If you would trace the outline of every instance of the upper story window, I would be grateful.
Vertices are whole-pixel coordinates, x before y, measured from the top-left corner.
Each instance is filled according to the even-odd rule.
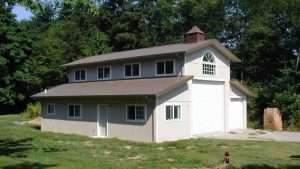
[[[54,115],[55,113],[55,104],[47,104],[47,114],[50,115]]]
[[[97,79],[100,80],[106,80],[110,79],[111,75],[110,73],[111,69],[110,71],[110,66],[100,66],[102,67],[98,67],[97,74]]]
[[[130,64],[125,64],[124,68],[125,72],[125,78],[129,78],[140,77],[140,64],[138,63],[132,63]]]
[[[175,73],[175,61],[173,60],[159,60],[161,61],[156,61],[156,75],[159,76],[170,75],[174,75]]]
[[[131,105],[127,105],[126,110],[126,115],[127,117],[126,116],[127,121],[145,121],[146,119],[146,105],[134,104],[129,104]]]
[[[181,106],[179,105],[166,105],[166,106],[165,109],[166,107],[165,113],[166,111],[166,120],[180,120],[181,116]]]
[[[79,70],[75,70],[74,74],[75,78],[74,76],[75,81],[85,81],[86,79],[86,70],[85,69],[81,69]]]
[[[202,63],[202,71],[203,75],[209,75],[211,76],[216,75],[216,69],[215,58],[213,54],[211,53],[213,52],[205,52],[203,56]]]

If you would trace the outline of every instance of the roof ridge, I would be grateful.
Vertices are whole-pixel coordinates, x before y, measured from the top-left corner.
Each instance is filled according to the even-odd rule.
[[[79,59],[73,61],[65,64],[63,66],[76,61],[88,58],[95,57],[103,55],[116,54],[125,52],[134,51],[146,49],[148,49],[160,47],[170,46],[181,45],[185,45],[187,46],[192,45],[194,44],[180,43],[173,43],[173,44],[157,45],[158,46],[143,47],[141,48],[131,49],[120,51],[115,51],[106,53],[98,54],[90,56],[89,56]]]
[[[113,52],[87,57],[70,62],[63,65],[61,66],[67,67],[83,65],[99,63],[109,62],[130,59],[134,59],[144,57],[150,57],[166,55],[183,54],[185,54],[193,52],[209,45],[213,45],[215,47],[224,54],[224,56],[228,58],[230,61],[235,62],[240,62],[240,59],[237,57],[230,51],[221,44],[215,39],[209,39],[200,42],[194,43],[179,43],[163,45],[136,49],[120,51]]]

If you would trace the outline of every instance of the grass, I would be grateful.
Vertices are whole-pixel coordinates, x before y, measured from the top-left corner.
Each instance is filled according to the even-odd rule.
[[[151,144],[123,141],[116,139],[92,139],[87,137],[41,132],[36,127],[20,125],[15,124],[14,121],[20,120],[20,117],[15,115],[7,115],[5,116],[0,116],[0,168],[7,169],[40,169],[44,168],[73,169],[92,169],[97,168],[110,169],[114,169],[118,168],[123,169],[133,168],[148,169],[163,169],[214,168],[222,163],[224,151],[229,151],[231,155],[232,168],[255,169],[282,169],[280,168],[293,169],[300,168],[300,144],[296,143],[245,141],[233,141],[202,139],[194,139],[158,144]]]

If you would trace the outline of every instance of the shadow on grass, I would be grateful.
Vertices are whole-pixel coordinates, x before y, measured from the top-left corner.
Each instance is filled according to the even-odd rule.
[[[39,131],[41,130],[41,126],[39,125],[29,125],[30,127],[36,130],[40,130]]]
[[[22,158],[26,157],[25,152],[30,149],[34,149],[34,148],[31,142],[32,142],[33,139],[31,138],[27,138],[16,140],[8,138],[9,139],[0,139],[0,156],[9,156],[11,157]]]
[[[283,165],[276,167],[265,164],[248,164],[243,166],[242,165],[241,169],[299,169],[300,167],[300,165]]]
[[[61,152],[68,151],[68,149],[64,148],[57,148],[51,147],[48,147],[44,148],[40,148],[44,151],[43,152],[49,153],[56,152]]]
[[[33,139],[34,138],[27,138],[15,140],[15,139],[8,138],[6,139],[0,139],[0,156],[6,156],[14,158],[26,158],[27,156],[27,151],[35,149],[36,150],[40,150],[46,153],[61,152],[63,152],[69,150],[65,148],[49,147],[34,147],[32,143]]]
[[[24,162],[22,163],[11,165],[4,166],[2,169],[45,169],[57,166],[58,165],[52,164],[44,164],[37,162]]]
[[[295,159],[299,159],[300,161],[300,155],[291,155],[290,158]]]

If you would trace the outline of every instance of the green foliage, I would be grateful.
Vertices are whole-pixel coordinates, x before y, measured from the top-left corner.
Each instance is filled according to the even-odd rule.
[[[1,1],[0,4],[0,40],[0,67],[0,107],[3,109],[0,111],[4,111],[9,107],[14,106],[18,103],[22,103],[26,102],[27,96],[32,90],[28,84],[34,85],[38,82],[36,78],[30,68],[31,66],[30,62],[32,55],[32,48],[34,37],[27,33],[27,28],[25,24],[21,23],[17,23],[11,11],[13,4],[11,1]],[[19,105],[22,107],[22,104]]]
[[[25,111],[21,113],[21,118],[24,120],[28,120],[33,119],[40,116],[41,114],[41,103],[39,102],[33,102],[35,103],[30,103],[28,104],[26,109]]]
[[[258,97],[254,99],[251,99],[249,106],[250,110],[249,109],[250,120],[258,120],[257,127],[262,127],[263,119],[262,120],[263,114],[263,109],[267,107],[278,107],[282,113],[284,122],[284,128],[289,130],[293,130],[300,129],[300,120],[299,116],[300,108],[300,100],[299,89],[300,91],[299,85],[300,73],[288,68],[279,70],[279,74],[275,77],[273,81],[263,83],[266,85],[259,85],[258,83],[256,90],[258,94]]]
[[[299,91],[300,93],[299,85],[300,73],[294,71],[290,69],[283,69],[285,70],[281,70],[281,74],[280,75],[271,86],[272,87],[267,90],[272,91],[273,91],[273,99],[271,105],[272,106],[279,107],[283,114],[283,115],[285,122],[284,124],[287,129],[295,130],[296,129],[300,129],[300,96]]]

